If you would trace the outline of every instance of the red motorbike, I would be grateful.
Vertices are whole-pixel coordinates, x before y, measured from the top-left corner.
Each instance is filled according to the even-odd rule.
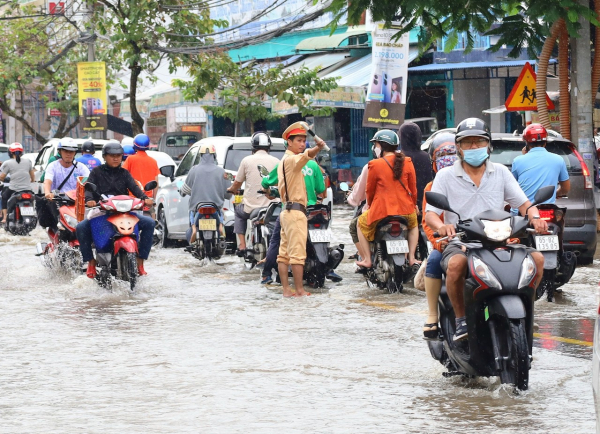
[[[44,265],[49,266],[53,264],[57,264],[65,269],[70,269],[82,272],[82,263],[76,231],[77,222],[75,205],[76,195],[76,191],[73,190],[65,193],[55,193],[53,200],[58,206],[59,216],[59,220],[56,230],[49,228],[47,230],[48,236],[50,241],[48,243],[42,242],[37,244],[36,248],[37,252],[37,256],[42,256]],[[43,200],[43,196],[35,196]]]

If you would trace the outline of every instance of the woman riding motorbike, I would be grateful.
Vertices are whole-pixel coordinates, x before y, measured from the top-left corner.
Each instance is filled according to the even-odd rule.
[[[415,259],[415,254],[418,241],[418,227],[416,197],[417,199],[416,177],[414,167],[411,160],[398,150],[399,144],[398,136],[392,130],[381,130],[375,134],[372,140],[375,146],[375,153],[381,157],[369,163],[367,183],[367,202],[370,208],[360,216],[358,222],[359,253],[362,259],[356,263],[359,267],[372,268],[369,242],[374,240],[378,222],[388,216],[395,215],[403,216],[408,223],[409,265],[414,266],[419,264]]]
[[[10,197],[15,193],[31,190],[31,183],[35,181],[32,163],[29,159],[21,159],[24,151],[23,147],[20,143],[16,142],[9,145],[9,151],[10,159],[4,162],[0,168],[0,181],[3,181],[9,174],[11,178],[8,188],[5,187],[2,193],[2,224],[7,223],[7,207]]]
[[[442,285],[442,271],[441,264],[442,252],[447,245],[447,241],[437,242],[433,235],[434,231],[425,223],[425,213],[423,213],[422,225],[428,240],[433,244],[433,249],[427,259],[425,271],[425,289],[428,306],[428,316],[423,328],[423,334],[425,339],[437,339],[439,335],[438,320],[438,300]],[[454,134],[450,133],[442,133],[434,138],[430,147],[430,153],[434,174],[443,168],[452,166],[457,159],[457,155]],[[431,191],[433,180],[427,184],[424,190],[426,192]],[[424,194],[422,210],[427,206],[425,195]]]

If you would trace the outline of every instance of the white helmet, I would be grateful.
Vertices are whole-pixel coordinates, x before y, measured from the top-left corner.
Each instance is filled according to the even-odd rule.
[[[68,137],[65,137],[60,139],[57,146],[57,150],[62,150],[73,151],[77,152],[78,151],[78,147],[77,145],[72,138]]]

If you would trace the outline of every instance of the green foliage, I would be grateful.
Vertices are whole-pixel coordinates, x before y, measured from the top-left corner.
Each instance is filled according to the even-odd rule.
[[[587,18],[594,26],[599,26],[593,10],[579,0],[504,0],[500,1],[490,0],[399,0],[333,0],[330,10],[334,12],[336,17],[333,28],[344,18],[344,12],[348,12],[348,22],[354,24],[360,22],[363,12],[369,8],[375,21],[385,21],[387,25],[396,20],[404,22],[404,28],[396,37],[422,25],[427,31],[420,33],[420,49],[428,48],[438,40],[447,36],[446,50],[451,50],[457,42],[459,33],[465,32],[469,40],[465,52],[473,50],[475,33],[500,36],[498,42],[492,47],[492,51],[497,51],[504,45],[514,47],[509,55],[516,57],[525,46],[532,56],[541,48],[552,24],[560,18],[564,17],[570,37],[577,37],[580,28],[579,17]]]
[[[88,5],[94,7],[97,30],[100,34],[109,37],[112,44],[111,51],[113,58],[118,59],[131,70],[131,79],[129,85],[129,90],[132,97],[130,103],[134,132],[141,132],[144,122],[137,110],[135,97],[140,74],[145,70],[153,80],[152,73],[166,57],[172,73],[178,66],[185,66],[189,60],[189,56],[160,53],[155,47],[175,46],[184,44],[204,41],[203,35],[210,34],[214,28],[226,26],[228,22],[221,20],[211,20],[209,8],[197,9],[203,4],[193,0],[86,0]]]
[[[208,107],[215,115],[227,118],[234,122],[248,119],[253,123],[259,120],[271,120],[281,116],[269,110],[265,103],[269,98],[298,107],[300,112],[304,116],[310,115],[323,116],[331,114],[334,109],[327,107],[312,107],[310,102],[313,95],[318,92],[329,92],[337,87],[336,79],[320,79],[317,74],[318,70],[311,70],[305,67],[295,71],[285,71],[281,65],[266,67],[252,63],[243,66],[234,62],[225,54],[205,54],[197,57],[190,69],[193,81],[176,80],[175,84],[183,89],[184,97],[191,101],[201,100],[207,93],[217,91],[222,104],[218,107]]]

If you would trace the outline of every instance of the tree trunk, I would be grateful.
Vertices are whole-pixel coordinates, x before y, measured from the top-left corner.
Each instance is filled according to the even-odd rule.
[[[594,50],[594,56],[592,70],[592,105],[595,105],[596,94],[600,85],[600,28],[595,27]],[[594,7],[597,19],[600,20],[600,0],[594,0]]]
[[[2,109],[3,113],[13,118],[21,123],[27,132],[28,132],[43,146],[47,141],[47,139],[37,132],[29,123],[24,116],[19,115],[16,111],[11,109],[9,105],[6,103],[7,99],[0,99],[0,109]]]
[[[559,98],[560,110],[560,131],[562,136],[569,140],[571,139],[570,122],[570,105],[569,82],[569,68],[568,63],[569,37],[565,24],[561,28],[559,39],[559,86],[560,94]]]
[[[131,67],[130,84],[129,88],[130,94],[130,109],[131,113],[133,134],[134,136],[143,132],[144,121],[137,109],[137,100],[136,96],[137,88],[138,78],[141,72],[140,66],[136,64]]]
[[[549,119],[546,97],[547,81],[547,75],[549,60],[551,54],[559,33],[564,25],[564,19],[561,18],[552,25],[550,34],[545,41],[538,62],[537,83],[536,83],[538,99],[538,111],[540,122],[544,127],[548,129],[551,127]]]

